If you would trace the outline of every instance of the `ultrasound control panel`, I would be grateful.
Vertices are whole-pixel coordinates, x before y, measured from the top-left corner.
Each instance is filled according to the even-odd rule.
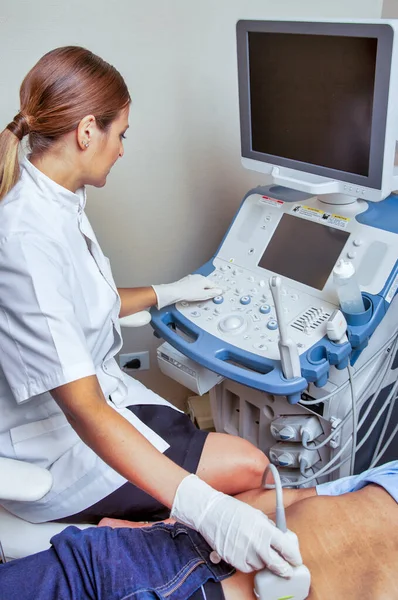
[[[205,302],[181,302],[175,306],[185,317],[210,334],[228,342],[241,349],[272,359],[279,359],[278,338],[278,324],[269,284],[272,275],[277,274],[283,278],[282,301],[289,337],[295,341],[300,355],[325,336],[327,321],[338,305],[332,274],[336,262],[341,258],[351,261],[355,266],[362,289],[370,293],[379,293],[396,261],[396,235],[385,231],[381,241],[380,230],[359,224],[354,218],[368,206],[365,202],[356,202],[355,207],[333,206],[334,212],[325,210],[326,205],[313,198],[304,203],[291,203],[254,193],[246,199],[212,262],[213,271],[207,276],[224,290],[224,294]]]
[[[215,271],[208,277],[225,290],[223,294],[205,302],[182,302],[177,304],[177,308],[183,315],[197,324],[208,333],[221,338],[244,350],[274,359],[279,359],[279,352],[277,344],[279,338],[278,325],[269,284],[269,275],[264,275],[259,277],[251,271],[228,263],[219,259],[214,259]],[[326,334],[326,323],[336,306],[318,298],[314,298],[292,286],[285,283],[282,292],[283,310],[289,326],[289,335],[296,341],[300,354]]]
[[[330,366],[345,368],[352,352],[361,352],[388,308],[398,289],[397,233],[394,227],[379,228],[375,224],[389,209],[392,222],[396,217],[395,204],[386,200],[370,211],[368,203],[360,200],[348,205],[328,205],[315,198],[286,201],[272,196],[268,188],[256,188],[245,197],[216,254],[197,271],[222,288],[222,294],[210,300],[198,302],[182,302],[158,311],[152,308],[152,325],[159,335],[187,357],[216,373],[249,386],[274,394],[285,394],[291,403],[299,401],[301,391],[311,382],[321,387],[327,382]],[[351,260],[368,307],[360,324],[349,323],[348,341],[337,344],[327,338],[327,324],[332,314],[339,306],[333,279],[333,269],[339,259]],[[269,283],[273,275],[278,275],[282,280],[281,298],[287,336],[297,347],[301,368],[301,376],[286,380],[280,361],[278,320]]]

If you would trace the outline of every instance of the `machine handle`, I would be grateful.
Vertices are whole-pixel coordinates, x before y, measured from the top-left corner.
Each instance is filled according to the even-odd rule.
[[[298,377],[288,380],[284,378],[279,362],[275,361],[270,361],[262,357],[244,351],[240,351],[235,347],[217,338],[197,327],[177,312],[176,308],[166,307],[160,311],[152,308],[152,325],[160,336],[188,357],[209,369],[230,379],[238,381],[245,385],[273,394],[281,394],[289,396],[295,396],[294,402],[299,401],[301,392],[308,386],[306,379],[302,377]],[[175,325],[195,339],[189,342],[171,329],[169,325]]]

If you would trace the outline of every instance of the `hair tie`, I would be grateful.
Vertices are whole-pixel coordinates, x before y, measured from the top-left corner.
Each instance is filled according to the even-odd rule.
[[[6,129],[10,130],[18,139],[20,142],[23,137],[29,133],[29,125],[27,117],[23,113],[19,112],[14,118],[12,122],[7,125]]]

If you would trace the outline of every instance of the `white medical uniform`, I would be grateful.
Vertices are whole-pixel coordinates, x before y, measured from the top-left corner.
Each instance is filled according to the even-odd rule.
[[[24,158],[21,167],[21,179],[0,204],[0,455],[29,461],[50,469],[54,482],[51,491],[41,500],[33,503],[3,502],[4,506],[13,513],[32,522],[52,520],[74,514],[97,502],[124,484],[126,480],[107,465],[79,438],[48,391],[56,387],[86,376],[96,375],[109,404],[136,427],[162,453],[170,446],[125,407],[136,404],[172,405],[121,371],[114,357],[122,345],[119,323],[120,300],[111,272],[109,261],[102,252],[84,211],[86,198],[84,189],[73,193],[55,183]]]

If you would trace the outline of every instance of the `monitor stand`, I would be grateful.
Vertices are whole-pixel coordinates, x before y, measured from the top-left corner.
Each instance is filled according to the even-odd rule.
[[[339,192],[340,184],[338,180],[326,180],[323,177],[309,173],[302,173],[299,177],[295,176],[290,176],[289,170],[277,166],[273,166],[270,173],[273,180],[272,184],[284,189],[288,188],[290,193],[292,188],[297,194],[299,190],[305,194],[310,194],[311,198],[317,196],[319,201],[330,205],[341,205],[356,204],[357,198],[353,196]],[[353,189],[355,186],[345,184],[345,189]],[[243,167],[247,165],[242,158],[242,160]]]
[[[329,193],[317,195],[318,200],[326,204],[335,205],[344,205],[356,203],[358,200],[357,198],[352,196],[340,193]]]
[[[270,194],[273,198],[282,200],[286,202],[293,202],[295,203],[304,201],[316,196],[319,201],[325,204],[332,205],[345,205],[357,203],[358,199],[349,195],[338,193],[316,194],[299,191],[288,187],[276,184],[271,184],[268,188]]]

